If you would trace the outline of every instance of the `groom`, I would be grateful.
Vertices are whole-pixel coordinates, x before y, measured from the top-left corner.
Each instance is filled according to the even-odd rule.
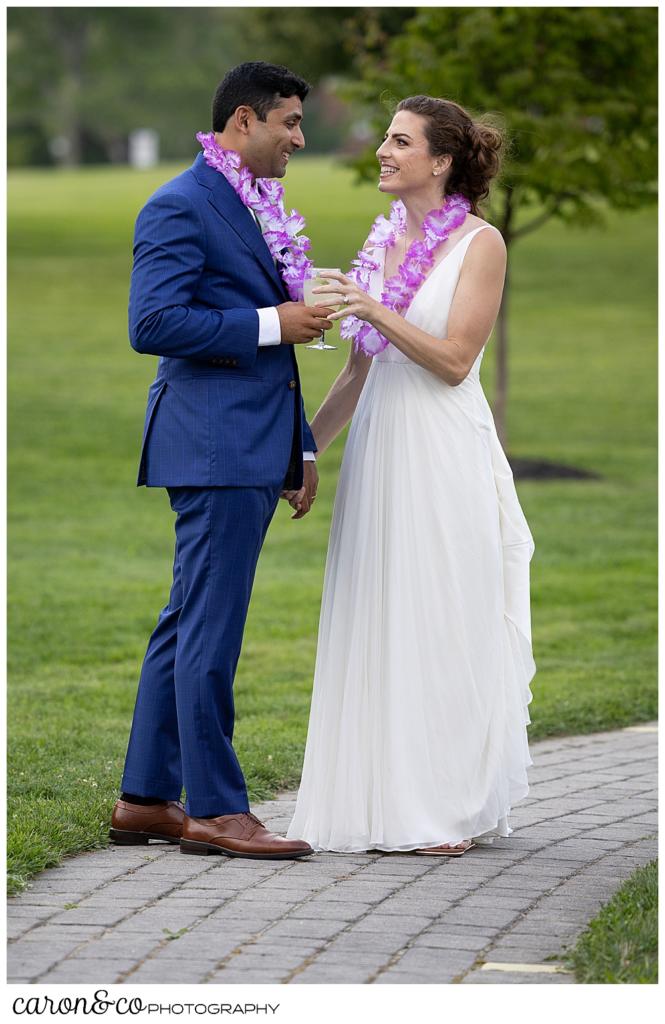
[[[329,308],[290,301],[258,220],[224,175],[200,153],[191,168],[160,188],[140,212],[136,227],[129,310],[130,338],[134,350],[161,357],[149,394],[138,483],[166,488],[176,518],[173,581],[168,602],[149,641],[140,680],[119,800],[114,808],[110,838],[121,844],[147,843],[151,837],[180,843],[182,852],[265,858],[296,858],[313,853],[307,843],[274,835],[250,812],[245,782],[232,743],[234,720],[233,684],[259,551],[281,494],[289,496],[298,518],[307,513],[315,497],[318,479],[314,457],[315,446],[302,403],[294,345],[310,341],[330,326]],[[283,178],[290,155],[305,145],[300,123],[308,84],[283,67],[253,61],[230,70],[215,93],[212,115],[215,144],[236,153],[255,178]],[[178,802],[184,785],[187,798],[185,808]]]

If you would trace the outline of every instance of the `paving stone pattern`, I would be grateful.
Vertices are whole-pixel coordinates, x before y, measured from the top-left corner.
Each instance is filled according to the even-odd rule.
[[[512,837],[473,850],[461,858],[432,858],[409,854],[320,854],[303,861],[266,861],[180,855],[177,846],[114,847],[78,855],[39,875],[25,892],[8,901],[8,981],[16,983],[90,984],[357,983],[572,984],[575,976],[562,970],[561,956],[630,873],[656,856],[656,726],[652,724],[611,732],[532,743],[531,794],[511,813]],[[291,818],[295,795],[290,793],[254,809],[273,829],[284,832]]]

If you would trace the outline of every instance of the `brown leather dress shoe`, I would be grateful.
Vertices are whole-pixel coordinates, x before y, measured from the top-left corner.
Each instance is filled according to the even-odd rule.
[[[109,837],[115,844],[126,845],[135,845],[148,844],[151,839],[161,840],[175,844],[179,843],[182,834],[185,815],[184,807],[181,802],[171,801],[147,805],[140,805],[118,800],[115,805],[112,816]]]
[[[269,831],[254,814],[247,812],[206,819],[185,817],[180,848],[180,853],[207,855],[212,854],[259,859],[289,859],[307,856],[315,852],[306,842],[299,840],[290,840]]]

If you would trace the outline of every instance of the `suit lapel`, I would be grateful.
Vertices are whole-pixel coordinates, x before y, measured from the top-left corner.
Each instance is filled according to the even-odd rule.
[[[199,154],[192,168],[193,173],[199,182],[209,190],[209,201],[216,211],[234,230],[243,244],[252,252],[271,280],[279,288],[280,292],[286,296],[285,286],[277,270],[271,254],[260,230],[253,216],[241,201],[230,184],[222,174],[207,165],[202,154]]]

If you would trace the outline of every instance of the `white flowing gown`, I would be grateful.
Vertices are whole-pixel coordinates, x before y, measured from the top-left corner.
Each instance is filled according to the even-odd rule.
[[[482,351],[465,381],[453,388],[390,346],[374,358],[348,434],[335,502],[323,592],[312,703],[301,785],[288,836],[306,839],[315,849],[348,852],[372,849],[393,851],[509,835],[508,815],[512,805],[527,795],[529,754],[526,731],[534,665],[531,652],[529,566],[534,546],[479,378]],[[465,253],[482,226],[466,234],[432,271],[415,296],[405,319],[436,337],[446,338],[449,313]],[[373,274],[369,292],[378,299],[383,283],[383,267]]]

